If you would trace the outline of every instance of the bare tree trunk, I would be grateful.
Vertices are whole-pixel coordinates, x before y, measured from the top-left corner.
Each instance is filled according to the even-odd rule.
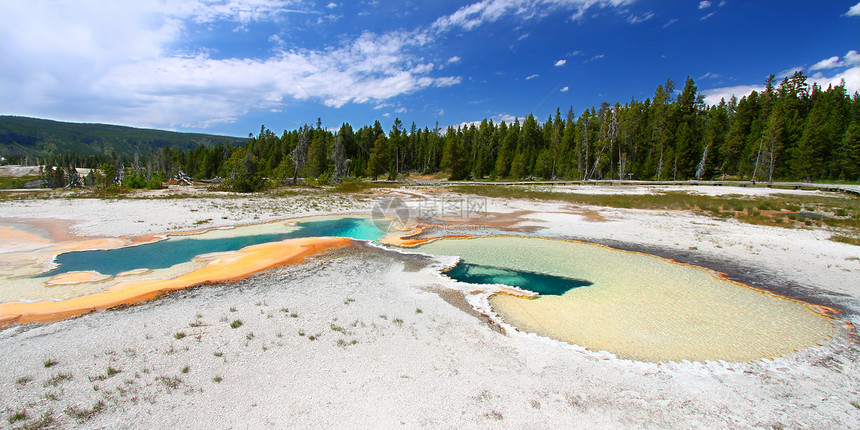
[[[762,137],[760,143],[760,147],[758,153],[754,170],[752,177],[752,181],[755,182],[756,175],[759,164],[760,157],[763,143],[763,138],[765,137]]]
[[[703,150],[702,158],[696,169],[696,176],[697,180],[701,180],[701,179],[705,172],[705,167],[710,145],[710,142]]]

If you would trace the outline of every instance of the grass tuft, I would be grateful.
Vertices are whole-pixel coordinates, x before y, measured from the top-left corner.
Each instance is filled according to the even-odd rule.
[[[58,361],[51,359],[45,360],[43,364],[45,368],[49,368],[59,363],[58,362]]]
[[[61,383],[69,380],[73,379],[72,374],[68,373],[60,373],[55,375],[46,381],[44,384],[45,387],[51,386],[55,387]]]
[[[860,237],[856,237],[841,235],[834,235],[829,239],[836,242],[849,244],[851,245],[860,246]]]
[[[39,430],[43,429],[56,428],[55,422],[52,411],[48,411],[42,415],[39,419],[23,426],[16,428],[26,430]]]
[[[235,329],[243,325],[243,322],[240,320],[234,320],[230,325],[231,328]]]
[[[9,416],[8,421],[10,424],[14,424],[16,422],[26,420],[28,416],[26,410],[21,410]]]
[[[89,409],[82,408],[78,408],[73,406],[69,406],[65,409],[65,413],[70,416],[76,418],[79,422],[83,422],[87,421],[103,411],[105,407],[105,405],[103,401],[100,400]]]
[[[182,381],[180,378],[171,376],[160,376],[155,378],[159,382],[160,382],[164,385],[170,389],[177,389]]]

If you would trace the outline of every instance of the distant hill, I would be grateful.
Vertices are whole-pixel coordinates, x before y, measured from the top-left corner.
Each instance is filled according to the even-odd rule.
[[[151,153],[165,146],[182,148],[186,150],[202,145],[209,146],[226,144],[241,145],[247,140],[242,138],[194,133],[185,133],[102,124],[73,123],[17,116],[0,116],[0,156],[42,156],[74,153],[79,156],[102,156],[114,153],[130,156],[137,152],[141,155]]]

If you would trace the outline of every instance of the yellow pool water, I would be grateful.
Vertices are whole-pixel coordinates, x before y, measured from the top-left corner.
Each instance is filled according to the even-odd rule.
[[[533,271],[591,281],[593,285],[573,289],[560,296],[543,296],[530,300],[499,293],[489,299],[493,309],[504,321],[521,330],[582,346],[595,351],[609,351],[621,358],[655,362],[721,360],[739,362],[779,356],[827,341],[834,331],[833,320],[805,303],[774,295],[726,280],[707,270],[644,254],[620,251],[597,245],[569,241],[535,238],[489,237],[481,238],[440,240],[415,247],[417,251],[441,255],[457,255],[468,263]]]

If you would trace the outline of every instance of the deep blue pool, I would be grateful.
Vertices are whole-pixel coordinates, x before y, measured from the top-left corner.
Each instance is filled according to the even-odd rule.
[[[562,295],[572,289],[592,285],[592,283],[588,281],[533,272],[516,270],[468,263],[461,260],[457,265],[444,273],[449,277],[458,281],[476,284],[501,284],[518,287],[544,295]]]

